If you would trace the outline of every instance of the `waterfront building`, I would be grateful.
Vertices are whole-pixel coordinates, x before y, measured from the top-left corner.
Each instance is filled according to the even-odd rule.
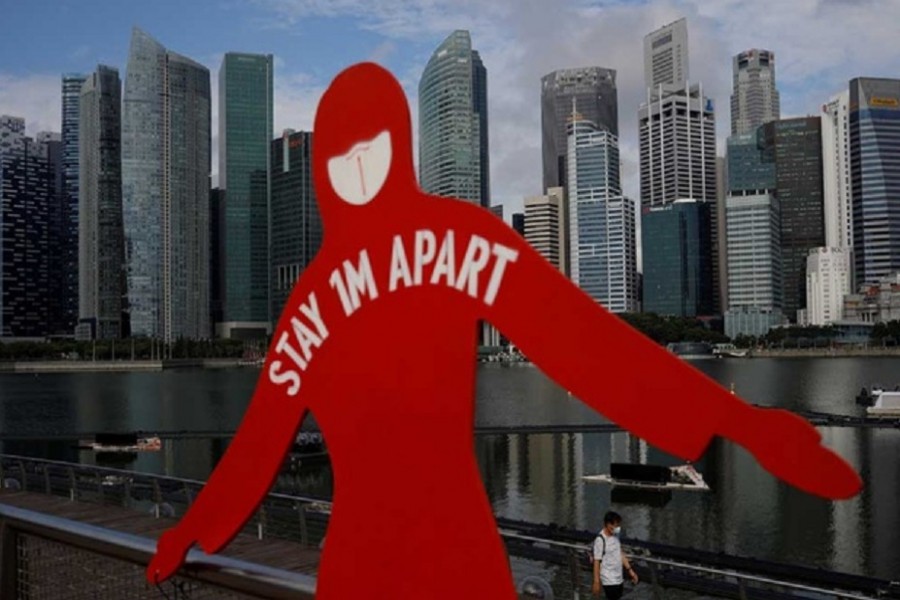
[[[843,317],[845,322],[880,323],[896,320],[900,320],[900,272],[894,272],[882,278],[874,284],[864,284],[859,287],[857,293],[844,295]]]
[[[572,281],[596,301],[612,312],[635,312],[638,308],[635,233],[635,204],[621,194],[619,150],[617,136],[576,114],[569,126],[567,164],[570,187],[567,201],[570,273]]]
[[[219,138],[219,187],[227,192],[223,229],[224,254],[220,257],[224,264],[223,295],[223,321],[215,324],[216,336],[227,338],[264,338],[271,330],[269,291],[269,252],[270,150],[273,128],[273,55],[247,54],[230,52],[225,54],[219,72]]]
[[[775,162],[775,188],[781,210],[781,234],[783,277],[783,311],[790,321],[796,322],[798,310],[806,308],[806,260],[810,249],[825,245],[824,219],[821,121],[820,117],[803,117],[770,122],[761,127],[761,143],[764,160]]]
[[[487,74],[478,52],[472,49],[469,31],[457,30],[442,42],[433,53],[424,70],[418,88],[419,114],[419,160],[420,186],[427,193],[467,200],[485,207],[490,206],[489,180],[489,159],[487,96]]]
[[[301,131],[285,130],[282,135],[271,142],[271,179],[272,183],[271,236],[271,293],[273,318],[277,321],[295,283],[318,252],[322,242],[323,231],[312,178],[312,133]]]
[[[807,280],[806,289],[807,295],[806,322],[811,325],[827,325],[843,319],[843,310],[844,296],[851,293],[851,266],[850,253],[839,248],[822,247],[811,250],[807,258],[807,267],[806,274]]]
[[[47,146],[25,136],[25,121],[21,118],[4,115],[0,117],[0,337],[43,337],[48,334],[49,302],[49,217],[54,189],[54,175],[50,168],[47,156]]]
[[[826,246],[841,249],[851,254],[853,247],[853,224],[852,189],[850,171],[849,114],[850,96],[848,89],[835,96],[822,107],[821,124],[823,176],[823,203]]]
[[[525,213],[513,213],[511,219],[511,225],[514,230],[520,235],[524,237],[525,235]]]
[[[54,242],[51,246],[52,259],[58,281],[53,284],[59,296],[58,309],[54,319],[55,331],[71,334],[77,325],[79,312],[79,181],[80,174],[79,159],[79,135],[80,99],[82,87],[88,76],[84,74],[70,73],[62,76],[61,84],[62,98],[62,193],[54,217]]]
[[[563,219],[564,215],[563,206],[565,194],[563,188],[550,188],[545,195],[536,196],[525,198],[524,203],[523,230],[522,234],[530,245],[555,267],[565,274],[564,252],[566,247],[566,234],[567,228]]]
[[[849,137],[850,141],[850,171],[852,190],[854,275],[857,284],[875,284],[892,273],[900,271],[900,185],[900,79],[857,78],[850,81]]]
[[[645,88],[656,89],[660,86],[671,86],[676,89],[685,87],[686,83],[689,79],[688,38],[686,18],[683,18],[666,25],[652,32],[644,37],[644,72]]]
[[[618,117],[616,75],[616,70],[596,66],[555,70],[541,78],[541,103],[543,190],[558,187],[567,188],[566,180],[567,126],[574,106],[578,113],[601,128],[618,136]]]
[[[211,336],[209,317],[209,267],[210,111],[210,75],[208,69],[189,58],[168,50],[142,30],[135,28],[132,34],[122,104],[123,223],[125,228],[128,300],[132,335],[159,338],[171,343],[179,338],[204,339]]]
[[[64,163],[64,146],[61,133],[43,131],[36,134],[35,141],[39,148],[39,153],[47,159],[50,178],[50,198],[47,217],[48,227],[48,270],[50,274],[48,286],[48,301],[47,332],[50,337],[71,337],[73,332],[68,326],[69,321],[66,306],[67,296],[63,293],[68,279],[60,275],[63,269],[63,257],[64,249],[62,244],[65,210],[64,182],[65,178]]]
[[[113,339],[123,337],[127,328],[123,322],[125,289],[124,251],[125,247],[122,210],[121,131],[121,83],[117,69],[101,65],[86,80],[82,88],[79,107],[79,321],[77,337],[84,339]]]
[[[223,283],[225,276],[224,272],[225,238],[224,234],[225,214],[225,201],[226,197],[225,190],[218,187],[210,189],[209,213],[210,264],[209,268],[210,278],[210,324],[222,323],[224,314],[223,307],[223,300],[224,294]]]
[[[711,236],[709,212],[711,208],[710,203],[693,199],[683,199],[653,207],[645,206],[642,210],[643,266],[643,312],[675,316],[691,317],[708,316],[713,313],[713,301]]]
[[[733,56],[733,89],[731,97],[731,135],[754,132],[761,124],[780,119],[780,97],[776,86],[775,69],[775,56],[772,51],[761,49],[750,49]]]

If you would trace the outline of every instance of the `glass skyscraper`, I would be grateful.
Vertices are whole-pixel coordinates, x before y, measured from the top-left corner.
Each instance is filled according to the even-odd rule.
[[[469,31],[457,30],[441,43],[432,55],[422,74],[418,89],[419,111],[419,157],[420,187],[428,193],[467,200],[485,207],[490,206],[488,164],[488,127],[486,70],[477,52],[472,50]]]
[[[771,51],[759,49],[751,49],[740,53],[733,57],[733,90],[731,98],[731,134],[751,133],[764,123],[779,119],[780,115],[780,99],[775,80],[775,55]]]
[[[594,123],[575,115],[569,126],[567,163],[569,183],[568,210],[571,257],[570,272],[572,280],[585,292],[609,310],[616,313],[637,311],[638,306],[635,238],[635,204],[621,194],[618,140],[611,132],[601,129]]]
[[[319,250],[322,242],[322,226],[313,186],[311,154],[312,146],[312,133],[286,130],[282,136],[271,142],[272,167],[271,172],[272,189],[271,272],[271,294],[273,322],[277,322],[295,283]]]
[[[853,215],[853,256],[855,264],[855,279],[857,284],[875,284],[892,273],[900,270],[900,79],[857,78],[850,81],[850,163]]]
[[[63,172],[62,187],[62,195],[56,221],[56,241],[52,249],[54,265],[58,265],[59,289],[60,297],[59,301],[58,328],[61,332],[72,334],[77,323],[79,308],[79,153],[79,140],[80,94],[87,75],[71,73],[62,75],[62,168]]]
[[[644,207],[642,219],[643,257],[643,312],[686,317],[707,316],[713,313],[712,255],[711,251],[710,204],[702,201],[680,200],[657,207]]]
[[[599,67],[584,67],[556,70],[541,78],[541,113],[542,137],[543,189],[566,186],[567,126],[574,109],[586,119],[617,136],[618,124],[616,70]]]
[[[270,328],[269,299],[269,243],[270,147],[273,125],[273,55],[226,53],[219,72],[219,184],[226,194],[224,221],[224,254],[220,257],[224,262],[223,322],[216,325],[217,333],[224,337],[264,337]]]
[[[118,338],[127,333],[123,319],[125,287],[124,252],[124,234],[122,218],[121,125],[121,83],[117,69],[101,65],[86,81],[81,91],[79,125],[80,170],[79,201],[79,319],[78,337],[92,339]]]
[[[159,337],[169,342],[182,338],[209,338],[211,333],[209,319],[209,253],[210,133],[210,75],[208,69],[190,59],[168,50],[143,31],[135,28],[132,35],[124,89],[122,123],[123,212],[126,243],[128,300],[132,335]]]

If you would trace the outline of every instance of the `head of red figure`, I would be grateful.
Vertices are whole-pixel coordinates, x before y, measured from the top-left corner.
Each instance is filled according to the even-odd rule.
[[[397,80],[385,69],[373,63],[362,63],[346,69],[337,76],[320,101],[315,118],[313,145],[313,176],[326,241],[351,235],[356,227],[365,227],[373,215],[384,216],[397,208],[410,191],[417,189],[412,158],[412,145],[409,108],[402,88]]]

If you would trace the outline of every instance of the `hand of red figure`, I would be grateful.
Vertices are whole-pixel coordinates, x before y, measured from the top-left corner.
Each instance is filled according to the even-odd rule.
[[[187,553],[195,541],[182,534],[178,529],[174,528],[165,532],[158,540],[156,553],[149,565],[146,573],[148,581],[155,583],[161,583],[168,579],[178,571],[184,562]]]

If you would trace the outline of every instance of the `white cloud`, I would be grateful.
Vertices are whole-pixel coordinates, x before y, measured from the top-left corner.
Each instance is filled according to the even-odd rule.
[[[0,73],[0,113],[25,118],[28,135],[33,135],[40,131],[61,131],[61,79],[59,75],[30,75],[22,77]]]

